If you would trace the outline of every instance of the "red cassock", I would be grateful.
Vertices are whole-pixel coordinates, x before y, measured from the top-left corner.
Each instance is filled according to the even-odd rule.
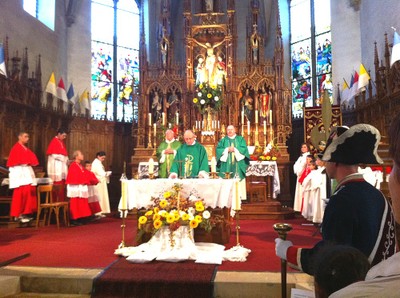
[[[53,201],[61,202],[65,201],[65,177],[67,173],[67,166],[66,162],[68,154],[64,142],[56,137],[54,137],[49,144],[46,153],[48,157],[47,170],[48,176],[53,179],[53,185],[62,185],[57,191],[53,191]],[[53,154],[57,155],[61,155],[65,156],[65,161],[61,161],[54,157],[53,158]]]
[[[72,193],[72,197],[70,194],[70,215],[72,220],[75,220],[79,218],[86,217],[92,215],[91,209],[90,209],[88,201],[88,191],[87,186],[90,185],[90,177],[87,173],[83,166],[76,162],[72,162],[70,166],[68,172],[66,183],[70,189],[68,189],[68,193]],[[77,196],[79,192],[80,196]]]
[[[33,170],[32,170],[31,166],[35,166],[39,164],[37,157],[29,148],[17,142],[11,149],[7,163],[7,165],[10,169],[10,188],[13,188],[12,204],[11,205],[10,216],[17,217],[23,214],[31,214],[37,211],[37,201],[36,190]],[[29,167],[17,167],[26,165]],[[26,177],[23,179],[19,179],[19,177]]]
[[[97,190],[95,187],[99,182],[99,181],[93,172],[86,170],[84,171],[86,171],[89,178],[90,185],[88,187],[89,195],[88,200],[90,208],[92,212],[92,214],[95,214],[101,212],[101,207],[99,203],[99,199]]]

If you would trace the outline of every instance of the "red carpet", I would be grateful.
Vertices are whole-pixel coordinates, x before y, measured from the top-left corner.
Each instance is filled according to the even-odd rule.
[[[92,297],[100,298],[121,297],[147,297],[151,298],[156,297],[186,297],[190,298],[199,297],[213,297],[213,282],[217,266],[208,264],[197,264],[192,261],[177,263],[155,262],[144,264],[136,264],[130,263],[123,258],[121,258],[104,271],[101,276],[94,281],[93,288]]]
[[[12,265],[23,266],[65,267],[82,268],[105,268],[119,258],[113,254],[121,241],[121,220],[116,218],[106,218],[83,226],[66,228],[61,226],[59,230],[53,225],[44,227],[34,228],[0,229],[0,255],[13,257],[29,253],[29,257],[12,263]],[[217,269],[227,271],[280,271],[280,260],[275,256],[274,247],[274,239],[278,236],[271,226],[279,220],[240,220],[240,243],[252,251],[248,257],[247,262],[225,262]],[[293,225],[293,229],[287,237],[297,245],[311,246],[320,239],[319,233],[314,237],[315,228],[311,226],[302,226],[301,223],[306,223],[302,218],[284,221]],[[125,243],[130,246],[135,245],[134,241],[136,233],[136,221],[127,219],[127,226],[125,234]],[[229,248],[236,244],[235,226],[232,226],[232,233],[230,243],[225,246]]]

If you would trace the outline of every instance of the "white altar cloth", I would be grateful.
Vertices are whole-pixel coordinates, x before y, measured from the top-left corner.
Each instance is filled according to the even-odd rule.
[[[36,183],[37,185],[42,184],[53,184],[53,180],[50,178],[46,177],[44,178],[34,178],[36,179]],[[1,183],[1,186],[9,185],[9,178],[4,178]]]
[[[273,178],[273,198],[275,199],[280,192],[280,182],[278,169],[276,161],[250,161],[250,165],[247,170],[246,175],[247,176],[272,176]]]
[[[206,207],[216,208],[219,207],[221,208],[226,207],[231,208],[231,215],[233,218],[235,214],[235,210],[240,210],[241,206],[241,201],[238,194],[239,190],[235,182],[240,181],[237,179],[151,179],[143,179],[139,180],[127,180],[127,209],[130,210],[136,208],[147,208],[152,205],[151,197],[158,197],[172,188],[175,183],[182,184],[181,197],[188,197],[192,194],[201,199],[203,199]],[[121,210],[121,200],[118,207]]]

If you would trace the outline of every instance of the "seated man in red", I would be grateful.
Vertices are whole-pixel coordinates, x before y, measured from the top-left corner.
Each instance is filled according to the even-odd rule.
[[[34,172],[32,166],[38,166],[38,160],[35,154],[31,150],[26,147],[30,136],[25,131],[18,134],[18,141],[11,149],[7,163],[7,167],[9,167],[9,179],[10,181],[9,188],[13,190],[12,202],[11,206],[10,215],[17,218],[23,223],[28,222],[32,219],[32,214],[37,211],[36,181]]]

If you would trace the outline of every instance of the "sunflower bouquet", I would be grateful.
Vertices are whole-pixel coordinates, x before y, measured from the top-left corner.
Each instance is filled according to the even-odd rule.
[[[206,83],[202,84],[197,85],[195,91],[195,95],[193,99],[193,103],[198,109],[201,114],[204,114],[207,110],[208,107],[216,111],[220,109],[222,105],[222,90],[220,85],[214,85]]]
[[[190,230],[200,227],[209,232],[211,231],[213,224],[210,211],[206,210],[203,200],[191,194],[188,198],[181,197],[182,184],[175,184],[172,188],[160,194],[160,197],[152,197],[153,204],[138,219],[138,233],[137,238],[140,239],[144,234],[149,233],[154,234],[163,227],[168,227],[172,234],[176,230],[181,226],[189,226]]]

